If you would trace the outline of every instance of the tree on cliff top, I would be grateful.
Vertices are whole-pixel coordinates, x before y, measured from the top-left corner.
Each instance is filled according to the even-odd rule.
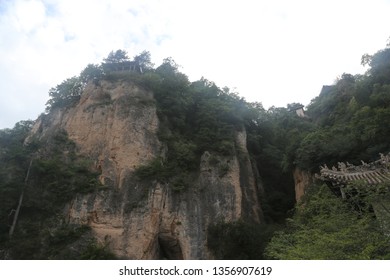
[[[124,62],[129,61],[129,58],[126,51],[124,50],[119,49],[116,51],[111,51],[108,56],[108,57],[102,60],[106,63],[120,63]]]
[[[50,89],[49,94],[50,98],[45,105],[47,105],[46,110],[48,113],[52,109],[56,107],[64,107],[69,106],[73,104],[79,100],[83,89],[83,85],[79,77],[75,76],[76,77],[69,78],[64,81],[60,84],[55,87]]]
[[[144,70],[142,71],[152,70],[154,66],[154,65],[151,61],[151,57],[150,52],[149,52],[145,50],[138,55],[134,56],[134,62],[135,62]]]

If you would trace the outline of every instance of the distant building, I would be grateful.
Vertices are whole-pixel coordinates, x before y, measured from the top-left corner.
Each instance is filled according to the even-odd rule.
[[[320,95],[322,95],[330,93],[335,87],[334,85],[323,85],[323,86],[321,90]]]
[[[103,63],[102,65],[104,70],[105,69],[107,71],[135,71],[141,73],[143,73],[142,67],[135,61],[125,61],[121,62],[109,63]]]
[[[287,107],[290,107],[288,108],[290,112],[294,112],[295,110],[295,112],[298,116],[303,118],[306,117],[304,110],[304,105],[297,103],[293,103],[295,104],[291,104]]]
[[[303,108],[305,107],[303,106],[299,106],[301,107],[297,107],[295,110],[296,114],[300,117],[305,117],[305,113]]]

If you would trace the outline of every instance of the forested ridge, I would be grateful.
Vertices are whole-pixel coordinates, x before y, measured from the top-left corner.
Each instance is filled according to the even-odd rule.
[[[77,76],[68,79],[50,90],[46,112],[75,105],[80,98],[86,85],[103,81],[128,81],[153,92],[160,124],[158,138],[168,147],[165,159],[157,158],[136,170],[136,176],[141,180],[154,180],[169,182],[176,193],[191,187],[192,175],[198,171],[201,156],[206,150],[225,157],[240,152],[234,141],[236,133],[245,130],[247,134],[247,146],[251,159],[259,171],[264,191],[261,200],[264,218],[261,224],[251,224],[244,220],[231,223],[219,223],[209,227],[209,248],[219,259],[390,259],[390,241],[367,201],[362,200],[362,207],[357,211],[353,203],[340,197],[320,182],[315,182],[307,191],[301,203],[295,206],[293,171],[295,167],[313,174],[319,172],[320,164],[335,165],[341,161],[357,164],[362,161],[376,161],[380,153],[389,153],[390,119],[390,47],[371,55],[363,55],[362,63],[370,67],[364,75],[342,74],[333,85],[325,86],[306,108],[305,117],[299,117],[294,110],[299,104],[290,104],[285,108],[264,109],[261,103],[250,103],[228,88],[221,88],[205,78],[191,82],[172,58],[166,58],[158,68],[151,63],[150,53],[144,52],[130,59],[124,50],[113,52],[99,65],[90,64]],[[77,149],[64,132],[54,135],[48,143],[42,143],[37,139],[25,141],[33,125],[33,121],[21,121],[12,129],[0,130],[0,258],[31,259],[48,259],[81,258],[94,259],[114,257],[103,244],[98,244],[88,233],[88,227],[76,227],[67,225],[60,216],[61,208],[78,193],[96,192],[103,188],[97,180],[97,174],[90,170],[88,160],[77,156]],[[214,162],[218,164],[221,177],[229,170],[215,157]],[[19,217],[14,218],[23,192],[23,197]],[[118,65],[126,65],[128,71],[118,71]],[[382,196],[388,196],[389,186],[385,185]],[[10,230],[15,221],[17,225],[11,235]],[[31,162],[31,172],[26,176]]]

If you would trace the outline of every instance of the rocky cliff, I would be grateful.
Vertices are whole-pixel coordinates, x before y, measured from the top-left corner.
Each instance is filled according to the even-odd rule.
[[[133,170],[155,158],[164,157],[166,146],[158,140],[157,134],[159,125],[153,93],[140,88],[129,82],[120,81],[114,82],[103,81],[99,84],[88,84],[76,105],[69,108],[54,109],[47,115],[40,117],[34,126],[32,135],[44,140],[58,130],[65,130],[71,140],[75,142],[81,155],[85,156],[93,162],[92,168],[99,172],[100,181],[106,189],[85,195],[79,195],[65,208],[65,214],[69,223],[89,225],[97,239],[108,244],[110,248],[119,258],[134,259],[209,259],[213,257],[207,248],[207,229],[209,225],[221,221],[227,222],[242,219],[261,223],[262,213],[258,198],[261,192],[246,147],[246,134],[244,128],[236,133],[236,151],[234,156],[225,157],[205,151],[201,157],[199,171],[193,175],[191,186],[179,192],[172,189],[169,184],[155,181],[148,182],[137,180]]]
[[[295,185],[295,194],[296,202],[300,202],[302,197],[305,193],[306,190],[313,181],[313,178],[310,172],[301,169],[297,167],[296,167],[293,172],[293,176]]]

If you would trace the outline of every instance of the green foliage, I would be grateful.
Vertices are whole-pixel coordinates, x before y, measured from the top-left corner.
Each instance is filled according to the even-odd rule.
[[[153,72],[153,65],[150,59],[150,52],[145,51],[134,57],[133,61],[130,60],[125,50],[119,50],[115,51],[111,51],[107,58],[103,59],[103,63],[99,64],[88,64],[86,68],[81,72],[79,76],[75,76],[67,79],[55,87],[50,89],[49,94],[50,98],[46,104],[46,112],[50,112],[52,109],[69,107],[75,105],[79,100],[87,83],[92,82],[97,86],[102,79],[105,79],[110,81],[127,80],[145,86],[152,80],[151,75],[142,77],[141,73],[146,72]],[[117,71],[122,69],[127,71]]]
[[[219,165],[218,172],[219,177],[223,177],[229,172],[230,168],[228,163],[223,163]]]
[[[139,178],[144,180],[149,179],[161,181],[165,181],[167,177],[168,175],[169,177],[169,171],[163,164],[163,162],[161,158],[157,158],[152,160],[147,164],[139,166],[135,171],[135,176]]]
[[[288,200],[294,196],[288,190],[293,183],[292,178],[287,175],[296,167],[314,172],[323,164],[335,165],[340,161],[347,161],[357,164],[362,160],[369,161],[374,159],[379,152],[386,153],[390,150],[389,142],[390,132],[388,127],[390,110],[388,105],[390,60],[388,58],[389,48],[363,59],[372,67],[365,75],[356,75],[344,74],[331,86],[324,86],[319,96],[313,99],[306,112],[309,118],[299,118],[284,108],[272,108],[266,112],[260,105],[256,107],[258,116],[246,125],[248,136],[248,149],[258,166],[265,190],[265,198],[262,205],[266,220],[270,222],[281,222],[286,216],[286,211],[292,206],[293,200]],[[389,246],[376,221],[370,213],[370,204],[378,204],[378,197],[372,198],[373,193],[367,192],[367,188],[358,188],[355,186],[346,188],[349,204],[342,203],[338,197],[333,197],[325,187],[320,193],[310,193],[304,207],[298,209],[284,232],[278,233],[269,247],[267,256],[272,258],[287,259],[299,259],[303,258],[314,259],[346,259],[389,258]],[[289,104],[292,109],[297,104]]]
[[[139,179],[146,181],[151,180],[156,180],[160,182],[166,183],[170,182],[170,186],[173,191],[179,192],[187,188],[191,183],[191,176],[186,169],[188,167],[182,166],[178,166],[176,162],[171,163],[167,162],[164,163],[161,158],[157,158],[147,163],[149,164],[139,166],[135,171],[135,176]],[[180,172],[177,171],[181,168]]]
[[[378,223],[370,212],[355,212],[350,204],[331,193],[327,185],[319,186],[313,185],[306,195],[302,204],[297,207],[293,218],[289,220],[286,230],[276,233],[267,247],[266,254],[267,258],[280,259],[390,259],[390,252],[389,237],[383,234]]]
[[[373,205],[377,205],[382,202],[386,203],[386,202],[390,201],[390,183],[384,183],[376,185],[367,185],[367,183],[363,181],[356,181],[350,183],[342,188],[343,191],[349,203],[353,206],[355,210],[361,213],[367,212],[372,210]],[[387,217],[388,221],[382,221],[390,224],[390,219]],[[381,205],[386,209],[387,205]],[[388,215],[390,215],[390,211],[387,209]]]
[[[294,111],[290,111],[285,108],[278,108],[272,107],[267,111],[259,104],[252,104],[252,112],[253,120],[246,125],[248,150],[259,171],[265,193],[262,199],[262,207],[266,221],[272,223],[283,223],[288,211],[292,208],[295,202],[295,193],[292,187],[294,183],[292,175],[295,164],[296,151],[305,135],[314,129],[314,125],[309,119],[298,117]]]
[[[295,161],[298,166],[304,169],[312,171],[317,169],[324,162],[332,164],[353,154],[353,145],[351,145],[355,140],[349,132],[349,127],[339,126],[335,126],[328,128],[319,129],[306,135],[302,140],[299,147],[296,151]]]
[[[35,142],[27,147],[23,145],[25,139],[32,127],[33,123],[32,121],[20,121],[15,125],[13,129],[8,129],[0,130],[0,248],[3,248],[8,239],[8,234],[15,209],[24,185],[24,178],[29,165],[30,157],[31,153],[37,148],[37,144]]]
[[[96,83],[102,78],[104,74],[103,69],[101,65],[93,64],[88,64],[86,68],[80,73],[80,78],[81,82],[85,84],[91,81],[95,82]]]
[[[49,94],[50,98],[46,104],[47,105],[46,110],[48,112],[55,108],[62,107],[66,107],[74,105],[80,98],[83,89],[83,85],[79,77],[73,77],[68,79],[67,79],[58,85],[54,88],[50,89]]]
[[[262,207],[267,222],[283,222],[287,212],[294,203],[293,194],[290,190],[293,183],[291,173],[295,167],[316,172],[321,164],[336,165],[340,161],[347,161],[357,164],[361,160],[370,161],[377,157],[378,152],[387,153],[390,149],[388,140],[390,136],[388,96],[390,96],[388,76],[387,72],[390,68],[389,49],[385,49],[370,57],[365,57],[365,61],[370,63],[371,69],[364,75],[343,74],[333,86],[324,86],[319,96],[313,99],[306,112],[309,118],[299,118],[284,108],[271,108],[267,111],[257,104],[253,104],[257,113],[253,114],[252,121],[246,125],[248,135],[247,145],[253,159],[255,159],[261,176],[265,192]],[[366,212],[374,199],[366,200],[373,195],[353,188],[347,192],[352,205],[342,210],[338,208],[328,217],[330,221],[322,224],[302,225],[302,214],[296,214],[284,233],[278,233],[270,247],[268,257],[285,259],[293,258],[388,258],[388,246],[385,242],[377,224]],[[357,252],[347,246],[358,247],[359,242],[366,244],[365,252]],[[338,224],[346,229],[338,233],[332,231],[332,223]],[[323,212],[313,213],[313,218],[322,219]],[[371,231],[373,235],[373,245],[368,241]],[[341,223],[350,216],[351,223]],[[355,211],[366,213],[361,218]],[[337,203],[339,198],[334,197],[332,202]],[[350,240],[351,236],[356,239],[356,243]],[[331,246],[325,248],[329,242],[333,242]],[[290,104],[291,109],[298,104]],[[330,219],[334,215],[335,222]],[[379,247],[383,245],[383,250]]]
[[[18,231],[14,237],[6,245],[10,253],[9,257],[16,259],[24,259],[28,260],[43,259],[58,260],[91,259],[115,259],[115,257],[108,249],[108,243],[99,244],[92,236],[89,226],[69,225],[57,219],[47,220],[39,226],[32,220],[29,221],[23,220],[23,227],[24,231]]]
[[[116,257],[113,253],[109,251],[108,247],[108,243],[100,244],[95,240],[92,240],[81,254],[80,259],[85,260],[112,260],[116,259]]]
[[[77,242],[84,239],[90,234],[90,228],[87,226],[71,225],[63,223],[59,226],[47,227],[43,227],[43,230],[41,230],[41,240],[40,248],[37,248],[41,255],[39,258],[52,259],[79,259],[79,253],[72,250],[72,247],[76,247]],[[86,247],[85,245],[79,247]],[[29,258],[28,254],[26,257]],[[91,241],[87,241],[88,243]]]
[[[40,196],[48,195],[47,205],[53,203],[52,207],[61,206],[61,201],[66,202],[77,193],[87,193],[96,190],[100,184],[97,179],[97,174],[90,171],[91,162],[87,159],[76,155],[76,145],[70,140],[69,140],[65,131],[60,131],[53,135],[45,148],[38,151],[45,156],[41,158],[36,158],[33,163],[32,174],[31,180],[36,183],[35,188],[41,188]]]
[[[319,165],[325,163],[329,165],[335,164],[339,161],[348,161],[352,163],[357,163],[361,160],[370,161],[380,153],[387,153],[390,149],[389,139],[390,131],[388,124],[390,120],[389,100],[390,92],[390,49],[386,48],[371,56],[365,55],[363,61],[371,67],[365,75],[357,75],[343,74],[339,80],[332,86],[325,87],[317,98],[313,99],[308,108],[307,113],[317,126],[314,130],[305,135],[299,144],[299,148],[293,153],[291,160],[296,165],[302,168],[316,171]]]
[[[68,253],[56,257],[56,253],[62,243],[68,246],[71,242],[75,242],[79,233],[78,229],[68,228],[58,216],[63,210],[64,205],[77,194],[91,192],[97,190],[99,186],[97,175],[89,170],[90,162],[86,159],[76,155],[76,145],[69,140],[65,131],[60,131],[46,140],[45,146],[41,145],[35,139],[30,139],[28,145],[24,145],[25,139],[32,126],[32,121],[19,122],[12,130],[0,130],[0,225],[0,248],[5,248],[10,258],[21,259],[32,259],[65,258]],[[14,234],[11,239],[8,233],[22,190],[24,197]],[[32,162],[27,185],[24,181],[31,158]],[[73,252],[71,258],[79,258]],[[57,227],[62,223],[63,227]]]
[[[235,137],[237,132],[243,128],[245,118],[248,114],[249,108],[244,100],[240,98],[234,93],[230,93],[228,89],[221,90],[215,84],[204,79],[191,83],[188,80],[187,76],[179,72],[177,63],[171,58],[167,58],[155,71],[141,76],[149,82],[148,87],[154,92],[157,108],[157,113],[160,120],[159,137],[167,146],[167,152],[166,157],[139,168],[136,173],[140,177],[145,178],[149,177],[171,183],[172,188],[178,190],[184,188],[186,180],[178,178],[176,174],[184,174],[196,172],[199,167],[201,156],[206,150],[224,156],[232,156],[235,151]]]
[[[365,55],[365,62],[371,67],[368,72],[368,74],[372,80],[374,84],[378,83],[382,84],[386,83],[386,84],[390,83],[390,48],[388,47],[386,48],[381,50],[377,52],[373,55],[371,56]]]
[[[264,250],[271,236],[273,230],[271,228],[264,225],[248,223],[243,221],[237,221],[228,223],[222,222],[209,226],[207,240],[207,245],[214,255],[216,259],[251,259],[255,260],[264,259]]]
[[[184,173],[177,174],[172,178],[171,183],[171,189],[176,192],[180,192],[185,190],[190,186],[193,181],[193,179],[191,175],[189,173],[183,172]]]
[[[151,56],[150,52],[146,51],[144,51],[137,55],[135,56],[133,60],[140,66],[143,72],[152,70],[154,65],[151,61]]]
[[[104,62],[108,64],[119,63],[129,61],[129,58],[127,52],[124,50],[119,49],[115,51],[116,52],[112,51],[110,52],[107,58],[103,59]]]

